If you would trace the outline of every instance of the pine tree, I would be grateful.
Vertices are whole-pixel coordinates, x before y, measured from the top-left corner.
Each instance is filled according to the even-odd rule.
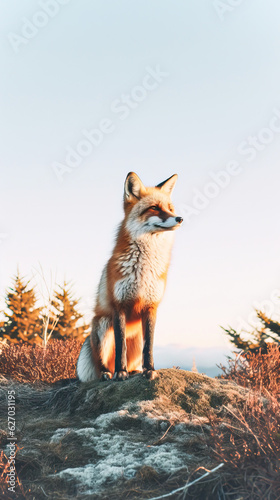
[[[30,286],[30,282],[24,282],[24,280],[17,271],[12,287],[7,290],[6,303],[7,311],[4,313],[6,318],[2,324],[0,330],[0,337],[6,339],[11,342],[16,342],[21,340],[31,342],[35,342],[39,341],[40,321],[40,308],[36,307],[37,298],[35,292]]]
[[[84,340],[85,336],[86,336],[89,325],[83,324],[81,327],[76,325],[83,316],[78,312],[77,308],[79,301],[74,299],[72,289],[69,283],[64,282],[63,286],[59,286],[55,292],[54,297],[51,302],[52,318],[51,322],[54,326],[51,336],[52,339],[70,339]],[[55,323],[55,317],[57,318]]]
[[[239,349],[246,351],[256,352],[260,350],[263,354],[267,352],[267,347],[268,343],[273,342],[280,345],[280,323],[269,318],[267,316],[263,311],[257,310],[256,312],[258,317],[260,321],[260,326],[250,333],[250,336],[249,340],[243,340],[240,333],[236,333],[238,332],[232,328],[227,329],[223,328],[224,330],[230,338],[230,341]]]

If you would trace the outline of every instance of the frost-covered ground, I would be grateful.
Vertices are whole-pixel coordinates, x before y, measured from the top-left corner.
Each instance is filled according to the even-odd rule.
[[[102,490],[102,486],[116,481],[123,478],[128,479],[134,478],[138,470],[144,466],[153,467],[158,473],[166,472],[173,473],[185,467],[195,459],[192,454],[187,454],[185,450],[179,448],[187,433],[189,439],[193,434],[201,433],[201,425],[206,418],[196,419],[196,424],[192,422],[192,433],[190,429],[190,422],[177,412],[166,413],[164,417],[159,418],[155,415],[151,404],[138,403],[140,404],[128,404],[122,409],[118,411],[99,416],[91,422],[91,427],[80,429],[58,429],[51,438],[51,442],[60,442],[68,433],[68,439],[72,436],[80,436],[84,441],[84,446],[91,448],[98,454],[98,461],[83,467],[66,468],[58,474],[59,476],[79,483],[81,489],[86,488],[86,493],[95,493]],[[174,425],[172,432],[172,441],[156,444],[152,443],[153,438],[160,434],[164,434],[170,425],[170,421],[178,422],[181,416],[182,423]]]
[[[205,439],[209,430],[209,412],[222,412],[224,404],[236,406],[244,403],[246,392],[233,384],[182,370],[160,370],[158,379],[149,382],[140,375],[123,382],[98,382],[83,384],[75,382],[70,385],[38,388],[3,380],[1,388],[1,402],[2,445],[6,453],[8,444],[5,424],[7,392],[11,388],[15,389],[17,405],[16,410],[18,446],[17,465],[18,474],[28,498],[75,499],[107,499],[130,498],[147,499],[171,490],[179,484],[183,484],[198,466],[212,467]]]

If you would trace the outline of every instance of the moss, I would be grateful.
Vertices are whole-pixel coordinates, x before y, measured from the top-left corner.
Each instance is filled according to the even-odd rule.
[[[69,404],[69,411],[71,415],[82,415],[88,418],[93,418],[101,414],[116,411],[126,404],[135,402],[156,400],[160,401],[164,400],[164,404],[170,409],[182,410],[188,413],[194,413],[200,416],[207,416],[210,410],[228,403],[238,404],[243,398],[239,388],[230,383],[226,385],[217,379],[212,379],[202,375],[182,370],[172,369],[158,370],[158,378],[152,381],[147,380],[139,374],[123,382],[110,381],[102,383],[98,381],[78,385],[74,388],[63,388],[53,398],[52,402],[57,411],[68,409],[63,399],[67,394],[67,389],[71,392],[71,400]]]
[[[186,471],[171,481],[170,471],[157,471],[152,467],[142,464],[139,453],[139,472],[132,481],[123,479],[119,484],[104,487],[100,495],[82,493],[76,478],[66,479],[54,474],[68,468],[82,468],[89,464],[98,464],[106,451],[95,444],[91,444],[86,432],[78,431],[93,427],[101,440],[103,435],[112,437],[112,447],[115,436],[124,436],[124,442],[131,443],[141,450],[149,448],[153,451],[155,444],[160,447],[163,443],[162,437],[170,422],[174,424],[168,432],[165,443],[176,446],[176,454],[184,453],[183,463],[188,467],[205,466],[208,459],[207,451],[200,436],[202,423],[191,428],[196,415],[206,421],[211,412],[220,412],[224,405],[238,406],[244,403],[247,392],[236,385],[187,371],[174,369],[158,370],[158,377],[152,381],[147,380],[140,374],[123,382],[110,382],[73,383],[67,386],[37,387],[26,384],[14,383],[12,388],[16,391],[17,411],[17,433],[20,450],[17,456],[18,473],[29,498],[46,498],[46,494],[53,498],[84,498],[114,498],[113,492],[116,491],[116,498],[143,498],[142,491],[146,492],[144,497],[154,496],[155,491],[164,492],[171,490],[177,484],[183,484],[188,476]],[[50,441],[58,429],[66,429],[65,433],[58,434],[57,442]],[[6,409],[0,423],[5,429],[6,421]],[[174,429],[177,424],[182,425],[182,431],[178,432]],[[4,402],[7,391],[4,384],[2,397]],[[3,435],[1,440],[5,442],[7,436]]]
[[[210,406],[215,409],[222,407],[226,402],[226,398],[227,399],[225,394],[216,393],[212,393],[210,397]]]

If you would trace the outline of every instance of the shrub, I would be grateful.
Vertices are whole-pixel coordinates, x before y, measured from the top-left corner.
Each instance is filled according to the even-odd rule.
[[[223,373],[222,377],[233,381],[244,387],[255,389],[260,391],[266,395],[267,391],[272,395],[280,397],[280,350],[278,344],[270,343],[265,354],[259,349],[257,353],[251,352],[240,353],[233,359],[229,359],[229,367],[227,368],[221,365],[220,367]]]
[[[223,485],[223,492],[232,495],[236,494],[236,498],[260,500],[266,499],[275,500],[280,498],[280,359],[280,354],[278,345],[272,344],[268,346],[267,354],[249,352],[249,353],[237,356],[235,360],[229,360],[229,368],[222,367],[223,377],[251,390],[247,403],[242,411],[237,409],[226,408],[223,417],[214,416],[210,418],[211,424],[211,436],[209,442],[212,457],[225,464],[221,472],[220,481]]]
[[[21,382],[27,382],[31,383],[38,382],[42,382],[53,383],[61,379],[76,378],[76,365],[81,346],[81,342],[74,340],[53,340],[44,348],[39,345],[33,345],[21,342],[10,344],[1,343],[0,356],[0,373],[6,377],[15,379]]]
[[[264,311],[256,310],[257,317],[259,321],[259,326],[250,332],[243,331],[243,333],[249,334],[249,338],[250,339],[246,340],[241,336],[242,332],[238,332],[234,329],[230,327],[228,328],[222,328],[228,336],[230,341],[239,349],[256,353],[260,351],[260,348],[262,353],[267,353],[270,343],[272,342],[278,345],[279,348],[280,342],[280,322],[268,317]]]

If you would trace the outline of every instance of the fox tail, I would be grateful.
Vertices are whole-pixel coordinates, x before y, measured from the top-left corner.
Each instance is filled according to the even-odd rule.
[[[95,370],[92,358],[92,353],[90,341],[90,336],[88,336],[85,341],[81,349],[77,364],[77,376],[81,382],[86,382],[94,380],[98,378]]]

